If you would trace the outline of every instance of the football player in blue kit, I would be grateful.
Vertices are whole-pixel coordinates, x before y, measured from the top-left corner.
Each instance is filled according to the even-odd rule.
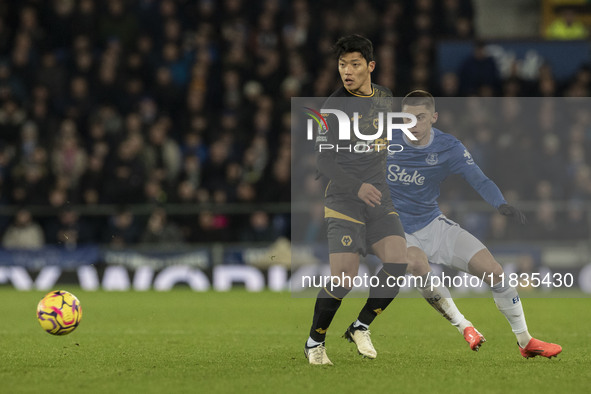
[[[562,352],[561,346],[536,339],[529,334],[520,298],[515,288],[508,285],[506,278],[502,281],[503,269],[490,252],[478,239],[442,214],[437,202],[440,192],[440,183],[449,175],[460,174],[480,195],[485,201],[494,207],[503,215],[512,217],[522,224],[526,222],[525,216],[516,208],[508,204],[498,187],[480,169],[462,143],[456,138],[433,127],[438,117],[433,96],[426,91],[416,90],[407,95],[402,102],[402,112],[413,114],[418,121],[410,131],[418,139],[412,142],[402,133],[394,133],[390,143],[403,145],[403,150],[387,156],[387,180],[392,200],[404,227],[408,250],[408,273],[424,278],[418,289],[428,302],[454,325],[469,343],[472,350],[478,350],[485,339],[459,311],[445,286],[436,286],[431,280],[429,262],[444,265],[482,278],[491,288],[496,306],[507,319],[516,337],[522,356],[527,358],[539,355],[550,358]]]

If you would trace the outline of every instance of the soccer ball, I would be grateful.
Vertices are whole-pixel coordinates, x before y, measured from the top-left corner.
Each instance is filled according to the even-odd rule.
[[[53,335],[65,335],[74,331],[81,321],[82,311],[79,301],[75,295],[64,290],[56,290],[45,295],[38,304],[37,309],[37,318],[42,328],[47,332]]]

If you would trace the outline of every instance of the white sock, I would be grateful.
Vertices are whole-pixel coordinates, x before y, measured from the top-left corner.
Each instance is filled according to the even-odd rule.
[[[307,341],[306,346],[309,348],[315,347],[322,344],[324,342],[318,342],[314,340],[310,337],[309,337]]]
[[[430,305],[436,310],[463,334],[464,329],[467,327],[472,326],[472,323],[468,321],[458,309],[453,300],[447,287],[443,286],[432,286],[431,275],[429,274],[423,276],[423,286],[418,286],[417,289]]]
[[[361,326],[365,328],[365,329],[369,329],[369,325],[363,323],[358,320],[357,320],[353,323],[353,327],[355,327],[356,328]]]
[[[520,347],[524,348],[529,342],[532,338],[532,337],[527,330],[526,331],[519,333],[517,333],[515,334],[518,341]]]
[[[521,301],[516,289],[514,287],[502,286],[502,283],[497,283],[491,288],[496,306],[504,315],[511,326],[512,330],[516,337],[520,346],[525,347],[531,338],[532,338],[528,331]]]

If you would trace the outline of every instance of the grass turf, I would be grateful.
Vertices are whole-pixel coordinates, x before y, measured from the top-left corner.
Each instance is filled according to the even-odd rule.
[[[75,288],[67,288],[80,298],[84,314],[80,327],[70,335],[56,338],[44,332],[36,321],[34,308],[44,292],[20,292],[0,286],[0,314],[3,323],[0,327],[0,393],[72,392],[91,393],[302,392],[454,392],[587,392],[591,374],[591,344],[589,331],[591,302],[588,298],[524,299],[525,311],[531,333],[541,339],[560,343],[565,349],[558,359],[537,358],[526,360],[521,357],[508,324],[490,298],[456,299],[461,310],[488,339],[479,352],[472,352],[457,331],[419,298],[398,299],[372,326],[372,338],[378,352],[377,360],[362,359],[353,346],[340,337],[357,313],[365,300],[352,298],[345,300],[327,335],[327,350],[335,367],[309,366],[303,355],[303,345],[309,329],[314,300],[293,298],[289,293],[249,293],[244,291],[195,293],[183,288],[168,292],[85,292]]]

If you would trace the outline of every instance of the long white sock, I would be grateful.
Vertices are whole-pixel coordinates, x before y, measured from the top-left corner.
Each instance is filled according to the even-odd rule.
[[[491,288],[496,306],[505,316],[511,326],[512,330],[516,337],[520,346],[525,347],[531,338],[532,338],[528,331],[526,322],[521,301],[516,289],[507,285],[503,286],[503,282],[496,284]]]
[[[452,299],[448,288],[442,285],[438,286],[432,286],[431,275],[429,274],[423,276],[422,286],[417,286],[417,289],[430,305],[436,310],[462,333],[466,327],[472,326],[472,323],[467,320],[459,310]]]

